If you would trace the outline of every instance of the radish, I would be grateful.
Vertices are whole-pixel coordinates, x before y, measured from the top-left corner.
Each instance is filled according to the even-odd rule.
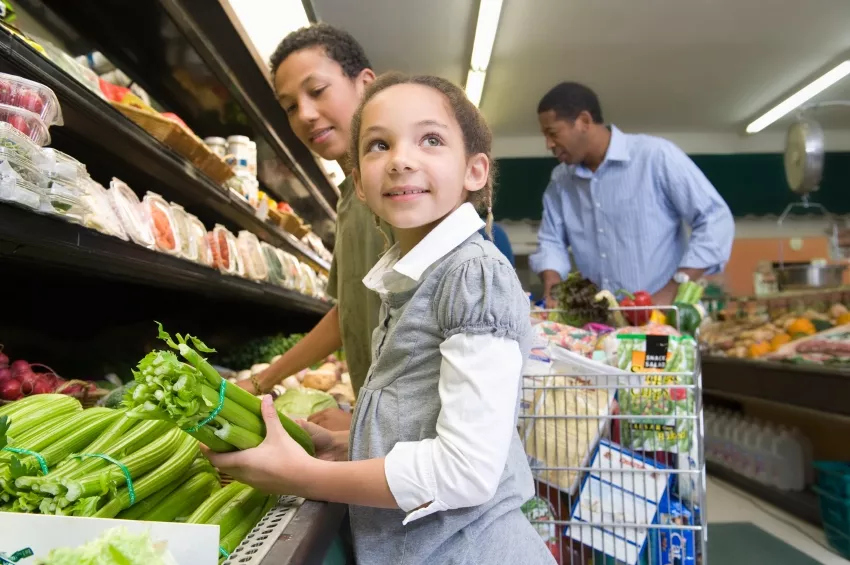
[[[11,368],[12,378],[20,378],[20,374],[26,372],[30,372],[30,365],[27,361],[23,360],[16,360],[11,364]]]
[[[45,379],[37,379],[32,392],[34,394],[44,394],[53,392],[54,388],[52,384],[49,380]]]
[[[0,368],[0,381],[7,380],[12,378],[11,370],[7,367],[3,368]]]
[[[11,401],[16,400],[22,397],[21,387],[21,383],[13,379],[9,379],[0,383],[0,398]]]
[[[0,369],[7,369],[9,366],[9,360],[8,356],[4,353],[3,352],[3,348],[4,348],[3,344],[0,344]]]
[[[36,383],[40,380],[38,378],[34,373],[30,372],[20,376],[18,380],[20,384],[21,393],[26,396],[27,396],[33,393],[35,388]]]

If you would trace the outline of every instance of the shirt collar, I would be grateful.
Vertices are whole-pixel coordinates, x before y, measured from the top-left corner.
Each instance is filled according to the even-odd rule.
[[[624,162],[629,161],[630,157],[627,137],[615,126],[611,124],[611,138],[608,149],[606,153],[605,160],[612,161],[619,161]]]
[[[428,269],[482,228],[485,224],[471,203],[465,203],[449,215],[439,224],[418,244],[399,260],[400,251],[397,243],[381,258],[363,280],[368,289],[379,291],[383,286],[384,275],[391,271],[417,283]]]

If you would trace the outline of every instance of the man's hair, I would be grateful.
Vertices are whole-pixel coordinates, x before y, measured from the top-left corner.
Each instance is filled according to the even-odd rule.
[[[600,104],[597,95],[587,86],[574,82],[563,82],[553,88],[543,96],[538,105],[538,114],[550,111],[554,111],[557,118],[566,120],[573,121],[584,111],[588,112],[594,123],[600,124],[604,123]]]
[[[287,35],[278,46],[270,58],[271,75],[274,76],[278,68],[287,57],[296,52],[305,49],[316,47],[324,49],[326,56],[335,61],[341,66],[345,75],[352,79],[356,78],[362,70],[371,68],[371,64],[367,57],[363,48],[348,32],[325,23],[317,23],[299,29]]]

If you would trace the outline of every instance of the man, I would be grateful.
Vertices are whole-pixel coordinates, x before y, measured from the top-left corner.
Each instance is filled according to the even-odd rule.
[[[515,267],[515,259],[510,241],[505,231],[499,225],[494,223],[492,226],[492,239],[487,233],[485,228],[482,228],[479,232],[484,238],[490,240],[505,257],[511,265]]]
[[[350,142],[350,123],[367,86],[376,78],[363,48],[349,33],[326,24],[316,24],[295,31],[285,37],[271,58],[274,88],[294,132],[302,142],[325,159],[338,161],[345,172],[350,172],[346,160]],[[261,390],[266,391],[286,377],[314,364],[344,346],[352,384],[356,395],[366,378],[371,361],[371,335],[378,322],[379,296],[365,288],[362,280],[377,261],[386,244],[386,239],[376,227],[372,213],[355,195],[352,179],[348,177],[340,187],[341,196],[337,206],[337,236],[327,292],[339,302],[306,337],[261,374],[257,380]],[[330,409],[311,416],[310,421],[332,430],[349,430],[350,415],[338,409]],[[239,385],[256,393],[256,385],[250,381],[242,381]]]
[[[530,258],[531,268],[541,276],[548,306],[556,307],[551,297],[551,289],[568,275],[572,267],[568,253],[570,248],[578,270],[601,288],[611,290],[646,291],[652,294],[655,305],[671,304],[680,283],[721,271],[728,260],[734,236],[734,222],[729,208],[711,184],[686,154],[669,141],[652,136],[625,134],[615,127],[605,125],[597,96],[590,88],[577,83],[561,83],[548,92],[538,104],[539,120],[548,148],[561,163],[554,169],[543,199],[543,216],[539,234],[539,248]],[[690,228],[689,238],[685,226]]]

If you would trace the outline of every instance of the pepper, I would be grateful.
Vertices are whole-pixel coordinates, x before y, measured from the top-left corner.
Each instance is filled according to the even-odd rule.
[[[646,309],[636,310],[624,310],[625,316],[633,326],[639,326],[646,325],[650,320],[653,311],[649,307],[653,306],[652,298],[650,294],[645,291],[638,291],[633,294],[623,290],[619,291],[625,295],[625,298],[620,302],[620,306],[624,308],[639,307],[647,307]]]
[[[689,304],[680,302],[673,305],[677,307],[677,310],[671,310],[667,315],[668,322],[672,327],[676,328],[684,334],[689,335],[693,335],[701,324],[705,314],[699,305]]]

